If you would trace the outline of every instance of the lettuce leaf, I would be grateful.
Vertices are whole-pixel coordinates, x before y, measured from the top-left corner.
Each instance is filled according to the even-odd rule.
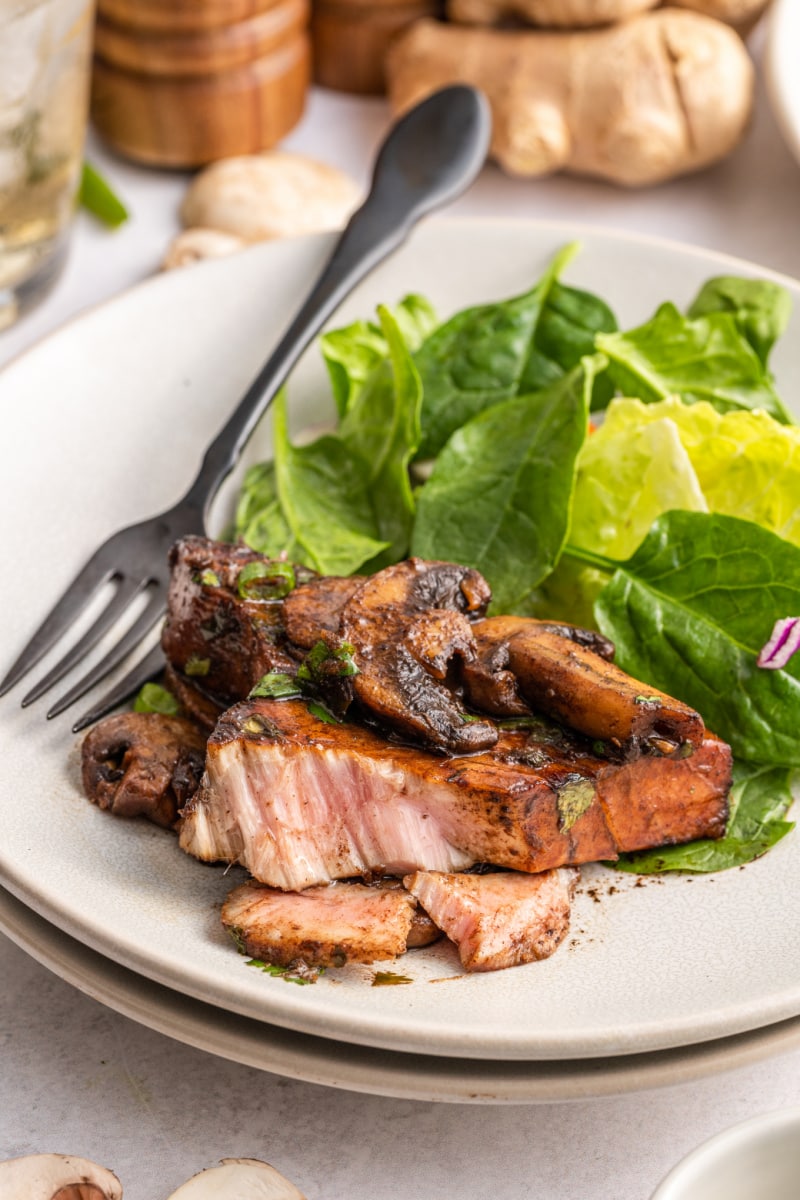
[[[706,400],[722,413],[736,409],[764,409],[782,423],[791,424],[791,417],[775,390],[771,377],[755,350],[740,330],[734,313],[716,311],[693,319],[683,316],[672,303],[664,303],[652,319],[634,330],[618,333],[599,333],[596,338],[597,348],[609,357],[608,373],[619,392],[652,403],[675,393],[689,403]]]

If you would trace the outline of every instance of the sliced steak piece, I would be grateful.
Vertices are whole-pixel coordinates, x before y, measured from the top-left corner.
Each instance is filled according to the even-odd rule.
[[[437,872],[418,872],[403,879],[405,886],[421,903],[434,921],[457,947],[462,965],[468,971],[492,971],[546,958],[556,950],[568,931],[572,896],[578,872],[571,868],[563,868],[535,874],[515,872],[480,874],[448,874]]]
[[[273,964],[287,967],[300,963],[310,966],[341,967],[349,962],[362,963],[391,959],[405,952],[416,906],[414,898],[402,889],[380,889],[357,883],[338,883],[297,892],[285,892],[255,884],[246,884],[231,891],[222,908],[222,922],[245,953]]]
[[[354,680],[355,696],[367,712],[383,724],[405,736],[447,753],[468,753],[485,749],[498,739],[493,722],[469,717],[454,690],[461,663],[475,656],[470,620],[484,615],[491,595],[488,586],[479,572],[456,565],[411,558],[365,579],[345,606],[341,620],[341,636],[352,645],[359,673]]]
[[[167,602],[167,616],[162,635],[162,645],[167,662],[178,676],[186,679],[189,687],[196,686],[206,701],[226,707],[244,698],[263,675],[271,672],[294,673],[298,664],[290,654],[282,622],[281,600],[258,598],[259,577],[249,579],[242,573],[257,566],[276,570],[274,591],[282,592],[288,563],[273,563],[246,547],[230,545],[195,536],[180,540],[170,552],[171,576]]]
[[[706,734],[701,715],[683,703],[627,675],[608,660],[614,648],[605,638],[571,627],[512,616],[500,616],[484,620],[471,628],[477,647],[476,661],[464,667],[464,686],[471,702],[496,714],[518,714],[520,701],[590,738],[610,741],[619,746],[634,748],[644,740],[664,741],[676,746],[686,742],[697,748]]]
[[[183,849],[201,859],[241,862],[259,881],[293,891],[334,879],[429,870],[456,872],[483,862],[530,872],[617,856],[618,851],[723,835],[731,775],[730,747],[710,736],[689,756],[645,756],[618,764],[591,755],[586,741],[561,730],[504,732],[493,750],[453,759],[387,741],[373,730],[353,724],[331,724],[317,718],[302,701],[251,700],[228,710],[209,741],[205,775],[200,789],[185,810],[180,839]]]
[[[339,634],[341,616],[343,609],[363,580],[363,576],[355,575],[348,577],[323,576],[297,586],[288,594],[283,603],[283,621],[287,637],[291,643],[304,649],[312,649],[319,640],[326,640]]]
[[[156,713],[125,712],[109,717],[93,728],[84,739],[82,746],[82,776],[84,788],[89,799],[101,808],[123,817],[143,816],[163,827],[173,827],[177,820],[180,810],[197,789],[203,772],[206,742],[203,734],[188,720]]]

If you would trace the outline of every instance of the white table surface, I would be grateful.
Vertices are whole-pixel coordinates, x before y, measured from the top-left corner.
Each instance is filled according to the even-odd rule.
[[[703,1139],[748,1116],[800,1102],[800,1051],[716,1077],[640,1095],[560,1105],[479,1107],[381,1099],[278,1078],[183,1046],[130,1021],[82,995],[0,936],[0,1158],[50,1151],[85,1155],[118,1171],[128,1200],[159,1200],[195,1171],[225,1156],[262,1156],[283,1171],[313,1200],[385,1200],[400,1195],[416,1200],[645,1200],[670,1166]],[[648,191],[628,193],[597,183],[559,178],[533,184],[510,180],[491,168],[452,211],[464,215],[550,217],[653,233],[729,252],[800,277],[800,169],[786,150],[762,95],[744,144],[728,161],[699,175]],[[92,140],[89,154],[127,199],[133,219],[111,235],[81,214],[67,271],[42,307],[0,337],[1,364],[62,323],[152,273],[174,231],[186,177],[142,170],[113,158]],[[318,92],[311,99],[306,117],[285,145],[334,162],[366,182],[370,158],[388,119],[384,104]]]

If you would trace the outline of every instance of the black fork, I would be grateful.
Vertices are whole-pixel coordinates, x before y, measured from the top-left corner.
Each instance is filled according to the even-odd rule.
[[[314,287],[276,348],[219,434],[207,449],[200,470],[185,496],[170,510],[116,532],[98,548],[43,621],[0,684],[0,696],[8,692],[60,640],[104,585],[114,583],[113,596],[92,626],[22,700],[23,707],[35,701],[83,660],[142,592],[147,593],[142,611],[114,647],[48,710],[48,719],[62,712],[115,669],[144,638],[165,613],[168,578],[167,551],[183,535],[205,533],[207,512],[220,486],[237,461],[254,428],[306,346],[350,291],[386,256],[403,243],[420,217],[458,196],[480,172],[488,150],[491,127],[488,105],[480,93],[464,85],[441,90],[412,109],[391,129],[377,156],[369,196],[350,220]],[[72,726],[77,731],[104,715],[134,693],[164,665],[159,647],[154,648],[107,694]]]

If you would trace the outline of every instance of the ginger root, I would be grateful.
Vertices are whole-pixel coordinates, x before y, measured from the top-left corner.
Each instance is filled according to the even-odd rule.
[[[447,17],[457,23],[484,25],[494,25],[508,17],[516,17],[534,26],[570,29],[600,26],[613,23],[655,7],[659,0],[447,0]]]
[[[669,0],[680,8],[690,9],[729,24],[742,34],[746,34],[756,23],[769,4],[770,0]]]
[[[561,169],[630,186],[650,185],[703,167],[725,156],[740,140],[752,108],[754,70],[739,36],[722,23],[692,12],[666,8],[605,29],[571,33],[506,31],[445,25],[426,20],[415,23],[391,48],[386,62],[390,98],[395,111],[404,111],[441,86],[461,82],[483,89],[492,106],[494,128],[491,154],[508,173],[524,176],[541,176]]]

